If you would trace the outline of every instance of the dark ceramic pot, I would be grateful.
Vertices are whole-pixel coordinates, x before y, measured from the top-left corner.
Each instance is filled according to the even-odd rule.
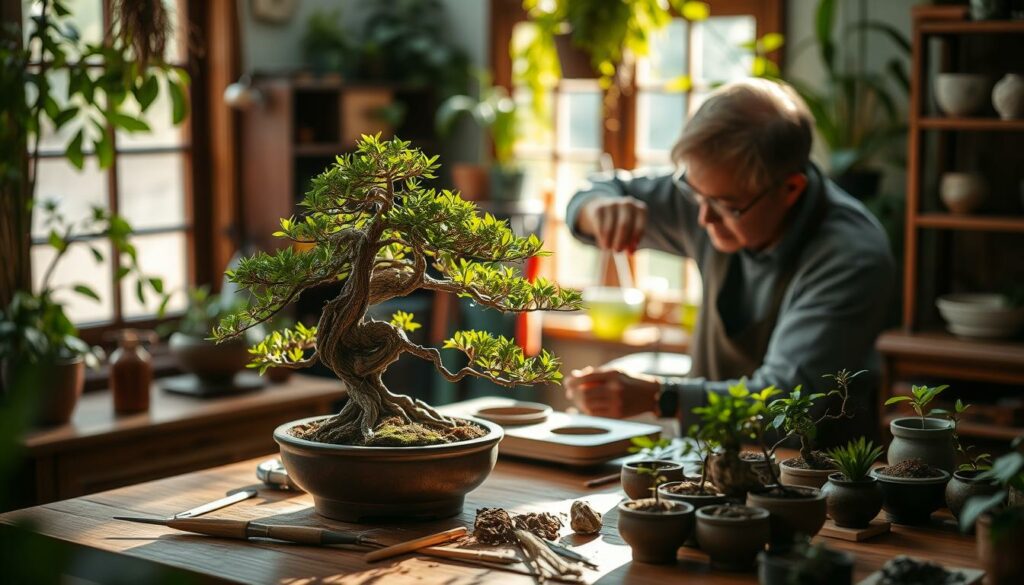
[[[871,471],[872,476],[876,478],[884,496],[883,507],[890,521],[898,524],[913,525],[927,524],[932,513],[944,505],[945,487],[950,478],[950,473],[942,471],[943,476],[932,478],[901,478],[887,476],[878,472],[877,468]]]
[[[621,538],[632,548],[633,561],[656,564],[675,564],[678,550],[692,533],[694,526],[694,507],[684,502],[669,502],[673,509],[666,512],[646,512],[632,509],[628,504],[638,501],[620,503],[618,507],[618,528]]]
[[[10,392],[15,383],[30,385],[38,397],[34,413],[34,423],[39,426],[54,426],[66,424],[70,421],[84,387],[85,366],[83,357],[77,356],[72,358],[54,358],[43,363],[30,364],[27,360],[12,362],[13,357],[3,360],[2,374],[5,388]],[[23,369],[16,373],[14,363],[19,363]]]
[[[200,337],[177,332],[170,336],[169,346],[179,365],[184,371],[195,374],[203,383],[220,385],[230,383],[236,373],[244,369],[251,359],[248,349],[248,343],[242,338],[233,339],[218,344]]]
[[[767,492],[750,491],[746,501],[748,506],[764,508],[770,512],[771,536],[771,543],[786,547],[802,536],[809,538],[817,534],[825,522],[826,514],[826,502],[824,494],[816,488],[793,486],[786,486],[787,491],[799,493],[799,497],[788,497]]]
[[[1000,487],[990,480],[978,480],[977,476],[983,472],[979,470],[955,471],[945,490],[945,500],[948,510],[958,519],[965,502],[972,496],[981,496],[993,494],[999,491]]]
[[[753,566],[757,554],[763,551],[770,538],[769,512],[762,508],[743,507],[755,510],[752,518],[730,518],[711,515],[719,506],[708,506],[696,511],[696,533],[701,549],[708,554],[713,565],[735,570],[750,570]]]
[[[659,486],[657,491],[660,499],[676,502],[683,502],[691,505],[697,510],[706,506],[723,504],[727,503],[728,497],[723,494],[711,495],[692,495],[675,493],[667,490],[672,486],[682,482],[669,482]],[[695,535],[691,535],[684,544],[687,546],[698,546]]]
[[[876,478],[869,476],[860,481],[849,481],[842,473],[836,472],[830,476],[827,484],[823,487],[822,491],[826,498],[827,512],[837,526],[848,528],[865,528],[877,516],[883,505],[884,496]]]
[[[756,461],[744,460],[737,453],[727,452],[711,455],[708,460],[709,472],[709,479],[726,495],[741,501],[745,498],[748,491],[762,487],[764,483],[761,476],[767,471],[764,461]]]
[[[893,438],[887,452],[888,465],[894,465],[909,459],[920,459],[931,466],[951,473],[955,468],[955,448],[953,442],[953,424],[949,420],[924,417],[924,428],[920,417],[903,417],[890,421],[890,428]]]
[[[642,466],[647,467],[657,464],[658,475],[665,477],[666,482],[678,482],[684,479],[683,467],[681,463],[663,460],[643,460],[624,463],[620,473],[621,485],[628,497],[633,500],[653,497],[654,476],[647,474],[640,474],[637,469]]]
[[[810,566],[805,559],[795,553],[775,554],[766,551],[758,554],[758,585],[789,585],[796,583],[807,585],[851,585],[853,577],[854,557],[849,553],[827,549],[824,553],[828,556],[823,560],[817,560]]]
[[[782,461],[779,466],[780,482],[785,485],[790,485],[808,487],[820,489],[827,483],[829,476],[837,471],[835,468],[823,469],[824,470],[796,467],[791,464],[797,458],[792,458]]]
[[[985,572],[985,585],[1019,585],[1024,574],[1024,557],[1021,553],[1021,543],[1024,543],[1024,523],[1020,522],[1009,526],[997,541],[992,539],[991,528],[992,517],[988,514],[984,514],[978,520],[976,526],[977,530],[976,539],[978,557]]]
[[[480,485],[488,476],[496,462],[499,442],[503,436],[502,427],[488,421],[464,417],[489,431],[484,436],[456,443],[413,447],[372,447],[335,445],[299,439],[290,434],[290,428],[330,417],[322,416],[296,420],[280,426],[274,431],[274,438],[280,447],[282,461],[291,479],[301,488],[312,495],[317,513],[325,517],[350,522],[359,522],[373,518],[400,518],[404,520],[423,520],[450,517],[461,512],[466,494]]]

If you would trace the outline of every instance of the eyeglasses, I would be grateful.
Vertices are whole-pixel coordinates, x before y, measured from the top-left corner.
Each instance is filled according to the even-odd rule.
[[[680,171],[674,178],[675,185],[689,198],[698,205],[705,204],[720,216],[730,216],[736,219],[740,218],[752,208],[763,198],[785,183],[785,178],[759,193],[742,208],[732,208],[724,205],[716,198],[709,197],[701,193],[688,182],[685,171]]]

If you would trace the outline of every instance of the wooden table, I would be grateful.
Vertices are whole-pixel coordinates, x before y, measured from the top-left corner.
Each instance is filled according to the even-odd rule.
[[[151,409],[144,413],[121,416],[114,414],[111,392],[107,391],[88,392],[81,398],[71,422],[66,425],[32,431],[22,440],[27,458],[23,475],[28,490],[20,499],[27,505],[49,502],[251,458],[277,449],[272,437],[273,428],[290,420],[333,412],[335,403],[345,396],[344,387],[338,380],[293,374],[287,382],[238,395],[204,399],[169,393],[158,388],[158,381],[151,389]]]
[[[261,458],[249,461],[0,515],[0,525],[27,521],[48,538],[69,543],[79,552],[105,555],[109,563],[76,563],[82,577],[104,582],[103,569],[110,570],[119,560],[186,573],[204,582],[280,583],[295,584],[320,583],[531,583],[533,578],[411,554],[374,564],[364,563],[361,552],[255,541],[242,542],[185,534],[161,527],[114,521],[112,515],[168,516],[222,496],[225,491],[254,484],[254,468]],[[721,584],[756,583],[756,575],[711,571],[703,552],[683,548],[676,566],[656,566],[630,562],[630,550],[618,537],[614,507],[621,497],[617,485],[585,490],[583,480],[607,473],[607,469],[595,469],[583,474],[551,466],[502,459],[486,482],[469,495],[461,516],[431,523],[366,526],[348,525],[316,516],[309,495],[261,489],[258,497],[209,514],[211,518],[262,519],[270,523],[287,523],[367,530],[385,542],[394,542],[462,525],[471,527],[477,508],[499,506],[514,511],[568,512],[570,501],[583,496],[599,510],[608,510],[600,536],[587,538],[567,536],[562,539],[596,561],[601,569],[584,573],[588,583],[664,583],[674,581]],[[939,561],[948,566],[977,567],[974,538],[961,535],[937,519],[933,528],[894,527],[891,533],[861,544],[818,537],[834,547],[855,553],[857,581],[878,568],[889,558],[902,554]]]

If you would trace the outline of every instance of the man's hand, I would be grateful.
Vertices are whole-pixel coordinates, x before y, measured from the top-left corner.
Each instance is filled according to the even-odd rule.
[[[634,251],[646,227],[648,209],[644,202],[631,197],[603,197],[588,202],[581,209],[578,218],[578,229],[584,234],[594,237],[598,247],[618,252],[625,251]]]
[[[657,410],[657,396],[660,386],[658,379],[651,376],[634,377],[613,369],[587,367],[581,370],[573,370],[564,383],[567,398],[573,401],[584,414],[613,418],[623,418]]]

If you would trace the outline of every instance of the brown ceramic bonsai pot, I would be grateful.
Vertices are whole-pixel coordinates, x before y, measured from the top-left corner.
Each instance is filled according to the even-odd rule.
[[[785,491],[780,491],[776,488],[748,492],[747,505],[766,509],[770,512],[771,535],[771,543],[785,546],[794,543],[800,535],[812,538],[822,528],[826,517],[826,498],[819,489],[799,486],[785,486]]]
[[[664,476],[666,482],[676,482],[684,480],[683,465],[677,462],[664,460],[641,460],[624,463],[621,469],[620,478],[622,487],[629,498],[633,500],[649,498],[653,496],[654,476],[647,474],[640,474],[637,469],[644,467],[648,468],[652,465],[657,465],[657,475]]]
[[[942,476],[922,478],[888,476],[879,472],[880,468],[875,468],[869,473],[878,480],[884,496],[883,507],[892,523],[909,525],[920,525],[929,523],[931,514],[944,504],[945,487],[950,477],[949,471],[939,470]]]
[[[653,502],[653,498],[623,502],[618,505],[618,528],[621,538],[632,548],[633,561],[656,564],[670,564],[676,561],[678,550],[692,533],[694,526],[694,507],[684,502],[661,501],[671,509],[664,511],[648,511],[635,509],[635,506]]]
[[[843,473],[834,472],[822,490],[826,498],[827,513],[838,526],[846,528],[866,528],[878,514],[882,508],[884,497],[876,478],[870,476],[860,481],[849,481]]]
[[[984,585],[1019,585],[1021,577],[1024,573],[1024,557],[1021,553],[1021,544],[1024,540],[1024,523],[1018,522],[1007,527],[1000,537],[994,540],[991,533],[992,525],[992,518],[990,514],[982,514],[976,524],[976,539],[978,556],[982,566],[986,572]]]
[[[926,417],[922,421],[921,417],[901,417],[890,421],[890,430],[894,438],[888,449],[886,458],[889,465],[895,465],[909,459],[919,459],[936,468],[952,473],[955,468],[955,448],[953,442],[953,424],[950,420]]]
[[[762,487],[764,483],[763,476],[767,476],[767,467],[763,459],[758,460],[747,458],[751,454],[728,452],[713,454],[708,458],[709,472],[709,479],[727,496],[743,500],[748,491]]]
[[[700,548],[708,554],[713,565],[734,570],[749,570],[753,568],[756,555],[764,549],[770,538],[769,512],[762,508],[746,506],[735,506],[713,505],[696,511],[696,532]]]
[[[247,341],[241,337],[217,343],[198,336],[177,332],[170,336],[169,346],[179,365],[184,371],[195,374],[203,383],[220,385],[230,383],[236,373],[244,369],[251,359]]]
[[[373,447],[326,444],[297,438],[291,434],[290,428],[330,417],[320,416],[293,421],[280,426],[274,432],[274,439],[280,446],[282,461],[291,479],[301,488],[312,495],[317,513],[328,518],[350,522],[359,522],[373,518],[400,518],[404,520],[424,520],[450,517],[461,512],[466,494],[480,485],[488,476],[496,462],[499,442],[503,436],[502,427],[488,421],[460,416],[489,431],[484,436],[456,443],[413,447]]]
[[[958,519],[963,506],[971,496],[983,496],[993,494],[999,491],[999,486],[990,480],[978,480],[977,477],[983,470],[967,470],[954,472],[952,478],[946,486],[945,491],[945,500],[948,510]]]
[[[795,465],[795,461],[799,458],[791,458],[783,461],[779,464],[780,474],[780,482],[785,485],[802,486],[820,489],[829,481],[829,476],[837,471],[834,467],[825,469],[816,469],[799,467]]]
[[[724,494],[720,493],[706,494],[698,494],[678,493],[671,490],[676,486],[685,482],[684,481],[668,482],[659,486],[657,490],[659,499],[676,502],[683,502],[692,505],[695,510],[702,508],[706,506],[723,504],[727,503],[728,497]],[[691,535],[684,543],[684,545],[694,547],[698,546],[695,535]],[[705,485],[711,489],[711,491],[717,492],[717,489],[709,482]]]

